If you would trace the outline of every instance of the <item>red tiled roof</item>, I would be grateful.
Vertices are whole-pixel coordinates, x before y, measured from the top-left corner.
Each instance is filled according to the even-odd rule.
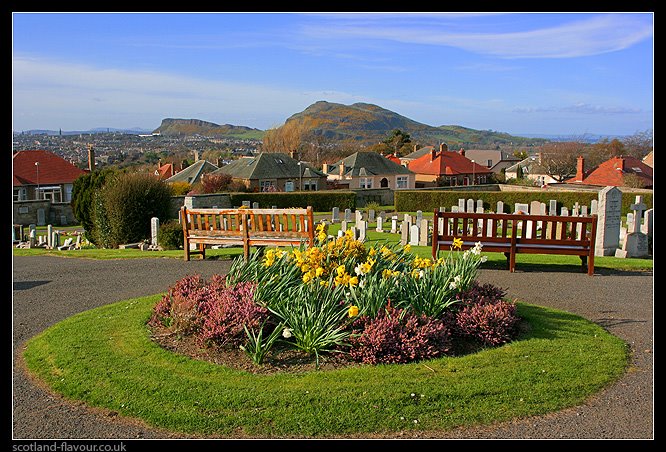
[[[625,186],[625,176],[629,174],[634,174],[644,181],[644,186],[649,187],[653,186],[653,169],[644,163],[638,158],[628,157],[614,157],[604,162],[584,176],[582,183],[575,181],[575,177],[566,181],[569,183],[579,183],[591,185],[612,186]]]
[[[492,174],[492,171],[485,166],[474,163],[469,159],[457,152],[453,151],[446,151],[442,152],[437,151],[433,160],[432,153],[428,153],[410,162],[408,168],[415,173],[433,175],[439,176],[443,175],[476,174]]]
[[[79,168],[57,155],[48,151],[42,150],[26,150],[19,151],[13,155],[13,186],[56,184],[71,183],[81,175],[87,172]],[[35,163],[39,161],[39,166],[38,171]]]
[[[394,154],[388,154],[390,155],[385,155],[386,158],[400,165],[402,164],[401,160]]]
[[[173,170],[173,164],[171,163],[166,163],[166,164],[159,166],[155,173],[156,177],[157,175],[160,180],[165,180],[174,175],[175,173]]]

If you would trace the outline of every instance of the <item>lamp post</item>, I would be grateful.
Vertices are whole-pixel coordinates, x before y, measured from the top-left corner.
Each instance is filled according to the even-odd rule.
[[[302,191],[302,162],[300,161],[298,162],[299,170],[299,191]]]
[[[35,163],[37,174],[37,184],[36,199],[39,199],[39,191],[40,187],[39,182],[39,165],[40,165],[38,161],[35,162]]]
[[[474,181],[475,178],[476,180],[476,167],[474,165],[474,160],[472,160],[472,185],[476,185]]]

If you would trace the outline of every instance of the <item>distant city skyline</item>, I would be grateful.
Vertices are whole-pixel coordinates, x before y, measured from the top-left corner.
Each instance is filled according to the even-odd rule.
[[[85,130],[106,128],[154,130],[164,118],[198,119],[219,124],[232,124],[265,130],[283,124],[287,118],[320,100],[345,104],[360,102],[375,104],[430,126],[454,125],[513,134],[582,135],[628,135],[654,128],[654,18],[651,12],[605,13],[315,13],[13,13],[12,97],[13,129]]]

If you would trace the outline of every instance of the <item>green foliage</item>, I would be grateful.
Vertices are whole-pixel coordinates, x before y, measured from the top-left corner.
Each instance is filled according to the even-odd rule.
[[[181,248],[184,244],[183,229],[182,225],[176,220],[170,220],[160,225],[157,238],[159,246],[166,250],[176,250]]]
[[[241,346],[241,348],[252,360],[256,364],[262,364],[266,356],[283,330],[283,325],[281,324],[277,325],[265,340],[263,336],[266,320],[259,328],[258,334],[251,329],[248,329],[246,325],[243,325],[244,330],[248,338],[248,342],[246,346]]]
[[[304,208],[311,205],[315,212],[326,212],[331,211],[333,207],[338,207],[342,210],[346,208],[354,209],[356,206],[356,196],[354,192],[341,190],[330,191],[275,193],[230,193],[230,203],[235,206],[241,206],[243,201],[258,202],[261,208],[270,208],[275,205],[278,208],[291,208],[293,207]]]
[[[561,206],[570,208],[577,202],[582,205],[590,206],[592,199],[598,199],[598,193],[593,191],[567,192],[512,191],[492,192],[488,191],[478,192],[469,191],[431,190],[398,190],[394,195],[396,211],[403,212],[412,212],[418,210],[433,212],[435,208],[444,207],[449,211],[452,206],[457,206],[460,198],[483,199],[485,210],[494,212],[498,201],[504,201],[505,213],[512,211],[515,203],[529,203],[536,200],[548,204],[553,199],[557,201],[558,213]],[[622,216],[632,211],[629,206],[635,202],[636,195],[642,195],[644,204],[649,208],[653,208],[653,193],[624,192],[622,198]]]
[[[106,168],[81,175],[73,182],[72,199],[71,204],[74,216],[84,229],[88,240],[94,243],[94,238],[96,234],[94,231],[95,223],[93,219],[94,193],[102,188],[106,179],[110,176],[114,174],[114,169]]]
[[[104,223],[108,225],[108,235],[105,246],[116,247],[121,244],[142,241],[150,236],[150,218],[156,217],[165,222],[169,219],[171,190],[168,184],[158,180],[151,175],[143,173],[125,173],[107,181],[101,191],[100,220],[104,217]]]
[[[173,196],[182,196],[187,195],[192,189],[192,185],[184,181],[177,181],[179,182],[174,182],[170,184],[171,186]]]
[[[91,221],[93,226],[88,233],[90,242],[101,248],[113,248],[112,241],[112,232],[101,190],[98,190],[93,193],[92,202],[92,210]]]

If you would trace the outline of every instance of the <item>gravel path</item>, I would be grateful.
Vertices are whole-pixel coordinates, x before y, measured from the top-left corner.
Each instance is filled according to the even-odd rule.
[[[17,257],[13,258],[13,439],[91,439],[173,438],[172,434],[145,425],[138,421],[118,417],[106,410],[96,410],[68,402],[44,389],[26,374],[20,356],[25,341],[46,328],[78,312],[126,299],[163,292],[181,278],[189,274],[200,274],[205,278],[228,270],[229,262],[212,260],[186,262],[173,258],[113,260],[95,260],[41,256]],[[444,433],[421,434],[422,438],[654,439],[653,300],[653,272],[613,272],[598,268],[594,278],[581,273],[551,271],[545,272],[533,271],[480,270],[479,281],[507,289],[509,297],[530,303],[569,311],[596,322],[628,343],[632,352],[631,367],[623,378],[582,405],[555,413],[481,428],[467,428]]]

